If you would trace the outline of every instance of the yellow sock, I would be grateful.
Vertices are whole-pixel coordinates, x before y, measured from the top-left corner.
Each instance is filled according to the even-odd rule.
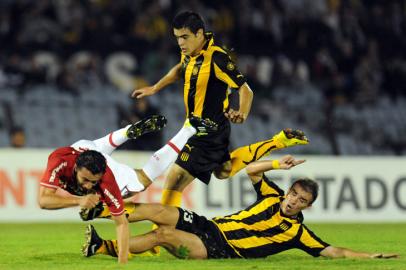
[[[260,159],[261,158],[270,154],[274,150],[284,148],[284,146],[276,142],[273,139],[262,141],[238,148],[230,154],[231,158],[232,167],[230,177],[235,175],[238,172],[244,168],[250,163]]]
[[[167,205],[172,206],[179,207],[181,206],[182,196],[182,192],[176,191],[177,190],[172,190],[164,189],[162,193],[161,202],[162,205]]]

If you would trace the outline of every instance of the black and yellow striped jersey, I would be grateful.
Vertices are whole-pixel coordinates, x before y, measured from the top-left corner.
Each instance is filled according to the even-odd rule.
[[[225,50],[214,44],[213,34],[207,31],[206,36],[207,41],[204,47],[197,56],[193,56],[181,55],[181,75],[184,80],[184,102],[186,109],[186,114],[189,118],[192,114],[202,118],[208,118],[218,123],[221,123],[226,120],[224,112],[229,106],[228,94],[228,89],[238,89],[245,83],[245,79],[229,56]]]
[[[321,240],[310,230],[303,223],[303,216],[301,212],[295,218],[284,216],[280,209],[280,205],[284,198],[284,193],[275,183],[268,180],[264,174],[263,180],[254,185],[258,197],[256,202],[244,210],[228,216],[212,218],[212,220],[222,233],[228,243],[240,257],[251,258],[265,257],[286,250],[294,248],[301,249],[313,256],[319,256],[321,251],[329,245]]]

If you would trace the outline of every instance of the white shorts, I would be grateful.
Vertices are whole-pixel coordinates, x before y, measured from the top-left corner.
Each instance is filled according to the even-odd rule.
[[[143,191],[145,188],[140,182],[136,173],[134,169],[124,164],[120,163],[116,161],[110,156],[101,152],[93,141],[85,140],[81,140],[71,145],[71,146],[79,151],[88,150],[94,150],[99,152],[103,154],[107,161],[107,165],[111,170],[115,178],[115,180],[121,192],[121,196],[126,197],[130,193]]]

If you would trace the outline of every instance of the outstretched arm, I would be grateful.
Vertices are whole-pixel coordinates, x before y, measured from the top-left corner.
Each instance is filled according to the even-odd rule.
[[[129,241],[130,235],[128,222],[126,217],[125,214],[123,214],[119,216],[112,216],[112,219],[116,222],[117,244],[119,252],[118,257],[118,262],[123,264],[128,262],[129,245]]]
[[[258,182],[262,179],[263,173],[270,170],[278,169],[282,169],[287,170],[295,166],[296,166],[305,162],[305,160],[296,160],[293,156],[289,155],[285,155],[278,160],[269,160],[257,161],[252,163],[247,166],[246,171],[248,175],[253,183],[254,184]]]
[[[374,253],[362,252],[351,250],[352,249],[338,247],[328,246],[320,252],[320,255],[325,257],[334,258],[368,258],[372,259],[377,258],[398,258],[398,254],[394,254]]]
[[[170,70],[170,71],[155,84],[152,86],[145,87],[140,89],[135,89],[132,94],[131,96],[138,99],[147,96],[153,95],[168,85],[171,84],[180,79],[180,71],[181,65],[180,63],[176,65]]]
[[[63,196],[57,193],[57,189],[47,188],[40,185],[38,201],[39,205],[42,209],[58,209],[76,206],[80,206],[83,208],[87,208],[89,209],[95,207],[99,200],[100,196],[95,194],[90,194],[83,196],[78,196],[70,194],[67,196]]]

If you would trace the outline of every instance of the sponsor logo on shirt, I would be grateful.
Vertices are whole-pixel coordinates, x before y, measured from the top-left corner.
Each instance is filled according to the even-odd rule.
[[[104,189],[104,194],[110,199],[117,209],[119,209],[121,206],[118,200],[118,199],[115,198],[109,191],[110,190]]]
[[[66,161],[64,162],[59,165],[53,170],[49,179],[49,182],[52,183],[55,181],[56,175],[62,168],[67,166],[67,162]]]

